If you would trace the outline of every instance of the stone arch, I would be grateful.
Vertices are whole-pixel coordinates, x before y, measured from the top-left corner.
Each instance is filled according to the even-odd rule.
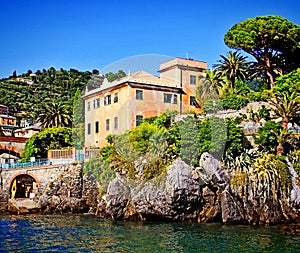
[[[39,185],[39,181],[36,176],[31,173],[27,172],[19,172],[14,175],[9,181],[8,185],[9,193],[10,198],[29,198],[31,192],[36,192]]]

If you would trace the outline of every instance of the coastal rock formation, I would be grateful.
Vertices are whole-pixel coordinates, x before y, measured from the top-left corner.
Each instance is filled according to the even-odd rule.
[[[0,211],[6,211],[8,207],[8,202],[9,198],[8,197],[8,193],[6,191],[0,190]]]
[[[80,164],[69,166],[61,175],[50,182],[42,194],[39,198],[39,204],[41,207],[42,212],[47,213],[68,213],[66,212],[77,213],[88,212],[92,209],[96,207],[95,191],[99,192],[94,182],[82,176],[82,165]]]
[[[23,200],[10,199],[8,202],[8,210],[10,213],[17,214],[24,214],[35,213],[39,211],[41,207],[40,206],[37,202],[31,199],[21,199]]]
[[[193,169],[178,158],[167,170],[165,174],[156,179],[145,181],[131,181],[122,176],[117,176],[109,185],[107,192],[101,199],[98,205],[97,211],[97,215],[102,218],[108,218],[118,220],[172,220],[185,221],[187,220],[200,222],[219,221],[227,223],[268,224],[274,224],[284,222],[296,221],[299,216],[299,209],[292,207],[296,204],[286,197],[278,198],[268,195],[263,189],[255,188],[254,184],[250,182],[242,189],[231,184],[230,180],[232,175],[221,166],[220,162],[208,153],[204,153],[201,157],[199,168]],[[243,194],[244,190],[248,194]]]
[[[299,221],[300,211],[300,197],[299,179],[289,162],[288,164],[292,178],[290,190],[274,194],[266,191],[263,184],[258,185],[250,178],[240,185],[233,182],[234,175],[230,170],[226,170],[218,160],[208,153],[203,153],[198,168],[192,168],[179,158],[160,176],[151,180],[130,180],[123,175],[117,175],[109,184],[104,195],[100,184],[90,176],[82,175],[82,164],[73,164],[68,167],[57,177],[48,183],[41,195],[36,196],[34,200],[28,199],[24,200],[8,200],[2,199],[2,208],[18,214],[35,212],[52,213],[95,213],[101,218],[117,220],[132,220],[147,221],[162,220],[203,222],[220,221],[224,223],[271,224]]]
[[[132,182],[120,176],[116,177],[110,184],[107,192],[100,201],[97,212],[97,215],[104,218],[123,219],[154,220],[199,220],[204,221],[213,220],[218,217],[219,209],[219,205],[217,204],[215,188],[211,187],[203,186],[193,176],[192,168],[179,159],[168,168],[166,173],[158,178],[144,182]]]

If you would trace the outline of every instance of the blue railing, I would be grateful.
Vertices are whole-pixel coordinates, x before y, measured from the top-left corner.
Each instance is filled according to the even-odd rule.
[[[83,162],[94,156],[99,150],[94,150],[87,152],[84,154],[82,150],[77,150],[75,154],[75,157],[71,158],[61,158],[48,160],[47,158],[39,159],[37,159],[33,162],[29,161],[13,163],[0,163],[0,168],[5,169],[14,169],[32,167],[46,166],[49,165],[68,164],[74,162]]]
[[[39,159],[34,162],[28,161],[24,162],[10,163],[5,163],[1,164],[1,166],[3,169],[16,168],[34,167],[42,166],[46,165],[50,165],[51,163],[52,162],[47,159]]]

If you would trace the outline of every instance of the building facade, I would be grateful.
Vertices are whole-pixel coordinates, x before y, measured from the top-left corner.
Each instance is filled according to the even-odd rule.
[[[103,147],[106,143],[106,136],[109,134],[120,134],[139,125],[144,118],[158,116],[168,110],[175,110],[181,113],[185,113],[191,111],[200,112],[201,110],[195,97],[195,89],[200,77],[204,73],[206,66],[205,62],[176,58],[160,65],[160,77],[155,77],[148,73],[141,71],[109,83],[105,78],[99,89],[87,90],[83,96],[85,103],[85,148],[98,148]]]
[[[8,115],[9,111],[8,107],[4,105],[0,105],[0,115]]]
[[[19,137],[28,138],[32,137],[33,135],[40,132],[40,128],[35,126],[29,126],[27,127],[18,129],[14,131],[14,133],[15,137]]]

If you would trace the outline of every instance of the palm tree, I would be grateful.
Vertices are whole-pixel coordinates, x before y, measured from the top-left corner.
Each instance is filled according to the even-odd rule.
[[[281,93],[277,92],[273,94],[274,99],[270,99],[269,103],[273,109],[274,115],[280,118],[281,117],[282,119],[282,123],[285,128],[287,127],[287,123],[290,122],[295,123],[300,116],[300,94],[295,91],[290,94],[289,95],[286,91]]]
[[[223,97],[226,92],[227,92],[228,88],[228,80],[224,77],[220,71],[210,70],[206,70],[204,76],[200,77],[200,84],[202,84],[204,86],[212,86],[213,89],[217,92],[220,97]]]
[[[223,59],[217,61],[219,62],[218,64],[214,64],[213,67],[214,68],[218,71],[219,71],[230,80],[230,86],[232,90],[236,79],[244,81],[248,78],[248,69],[249,63],[246,61],[247,57],[243,56],[239,53],[236,50],[235,52],[229,51],[227,55],[227,57],[222,55],[219,56]]]
[[[50,127],[72,127],[72,109],[70,105],[65,103],[59,102],[51,102],[50,101],[44,104],[43,104],[40,110],[41,113],[39,115],[37,119],[37,121],[41,123],[42,130],[43,129]]]

